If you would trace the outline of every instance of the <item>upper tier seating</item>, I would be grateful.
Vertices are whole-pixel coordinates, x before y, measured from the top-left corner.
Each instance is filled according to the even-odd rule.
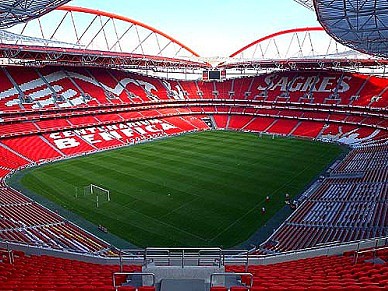
[[[152,91],[152,84],[147,84],[141,81],[136,79],[137,75],[129,75],[124,72],[115,70],[110,72],[112,77],[117,81],[118,85],[122,85],[120,86],[124,88],[122,95],[124,92],[126,96],[120,95],[121,100],[125,102],[134,103],[140,103],[145,102],[150,100],[148,96]]]
[[[14,100],[23,108],[28,109],[38,109],[44,106],[53,106],[54,100],[51,96],[51,91],[33,68],[25,68],[23,74],[20,74],[20,68],[16,67],[9,67],[3,70],[7,70],[10,76],[17,84],[20,91],[24,94],[25,100],[19,98]]]
[[[65,70],[54,67],[45,67],[39,69],[40,74],[44,77],[49,84],[51,88],[56,94],[54,94],[56,106],[60,108],[73,107],[80,106],[84,106],[92,100],[86,100],[82,93],[83,93],[79,87],[77,87],[75,82],[70,78],[68,74]]]
[[[378,107],[383,108],[387,107],[388,82],[385,78],[340,72],[304,71],[281,72],[218,82],[179,81],[159,79],[128,72],[93,68],[59,68],[55,67],[35,68],[23,68],[8,66],[0,74],[1,85],[0,90],[0,109],[3,110],[76,107],[84,105],[136,103],[155,100],[212,99],[260,100],[271,102],[289,102],[319,104],[331,104]],[[24,99],[19,97],[19,92],[24,93]],[[10,79],[17,83],[16,89]]]
[[[19,110],[23,107],[20,107],[19,94],[7,76],[4,70],[0,70],[0,81],[1,79],[0,86],[0,111],[13,110]]]
[[[99,86],[103,88],[105,95],[107,98],[108,102],[116,104],[120,104],[124,102],[121,100],[121,96],[125,93],[124,88],[121,84],[116,81],[113,76],[108,73],[108,71],[102,70],[93,70],[93,71],[88,69],[87,71],[88,75],[94,79],[99,85]]]

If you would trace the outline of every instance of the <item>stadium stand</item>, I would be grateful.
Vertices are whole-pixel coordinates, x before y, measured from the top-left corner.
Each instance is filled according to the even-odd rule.
[[[296,212],[290,217],[286,221],[262,246],[265,250],[267,244],[271,245],[270,250],[276,252],[297,249],[306,248],[325,243],[338,241],[342,242],[377,237],[386,235],[387,214],[387,171],[388,157],[387,146],[374,146],[372,147],[362,147],[351,151],[345,159],[336,166],[330,173],[308,197],[303,197],[303,201]],[[296,237],[291,234],[299,233]]]
[[[6,73],[9,73],[3,68],[0,72],[0,77],[2,81],[0,87],[2,94],[0,100],[0,109],[1,111],[12,110],[17,110],[21,108],[19,105],[18,99],[12,99],[12,97],[18,97],[18,93],[14,88],[13,84],[12,83],[8,78]]]
[[[344,143],[354,147],[343,161],[337,163],[313,190],[301,196],[296,210],[256,252],[264,254],[274,254],[311,247],[332,242],[345,242],[387,235],[387,155],[388,132],[385,113],[387,80],[381,78],[340,72],[282,72],[259,76],[233,79],[225,82],[180,81],[161,79],[123,71],[92,68],[48,67],[42,68],[4,68],[0,73],[0,107],[0,173],[1,177],[27,166],[72,156],[103,150],[167,136],[213,128],[204,119],[210,120],[214,127],[221,130],[237,130],[275,135],[287,135],[332,142]],[[6,186],[3,179],[0,190],[0,237],[3,241],[16,242],[57,250],[82,252],[107,256],[114,255],[109,245]],[[248,271],[255,275],[252,290],[305,286],[314,281],[312,287],[355,288],[385,287],[387,278],[383,278],[385,268],[363,262],[353,266],[349,257],[335,257],[300,260],[271,266],[249,266]],[[46,272],[38,256],[22,256],[16,260],[15,269],[7,270],[2,262],[0,275],[9,289],[18,287],[35,289],[38,280],[48,279],[42,288],[64,288],[69,282],[66,266],[60,280],[53,282],[53,269],[47,270],[47,277],[33,277],[29,280],[13,276],[16,269],[22,267],[29,273]],[[80,290],[91,287],[112,289],[111,274],[114,267],[93,266],[102,276],[99,282],[95,271],[89,278],[84,271],[74,281]],[[333,262],[341,276],[334,276],[328,266]],[[242,271],[242,267],[228,267],[227,271]],[[278,274],[287,273],[287,280],[282,279]],[[59,261],[65,266],[78,263]],[[235,286],[229,290],[243,290],[241,286]],[[32,100],[21,100],[23,94]],[[45,258],[45,262],[58,260]],[[292,272],[292,267],[302,272]],[[384,94],[384,98],[373,98]]]
[[[316,138],[323,128],[324,127],[324,123],[320,122],[308,121],[304,121],[298,124],[298,125],[292,133],[292,135],[296,136],[312,138]]]
[[[5,148],[3,144],[1,147],[0,145],[0,166],[4,168],[13,169],[15,169],[23,166],[27,164],[29,162],[19,154],[10,150],[10,149]]]
[[[110,246],[71,224],[58,215],[40,206],[35,202],[26,198],[19,193],[11,189],[2,187],[0,190],[0,238],[5,241],[14,242],[21,242],[33,245],[47,247],[55,249],[68,250],[93,253],[105,250],[108,255]]]
[[[366,251],[361,253],[356,263],[353,253],[336,256],[320,256],[312,258],[300,259],[273,264],[244,266],[234,265],[226,265],[225,270],[231,274],[248,274],[240,276],[240,284],[227,286],[217,285],[211,286],[210,291],[257,290],[320,290],[327,289],[334,290],[384,289],[388,286],[387,264],[375,264],[369,261],[372,257],[386,259],[388,253],[384,248],[370,253]],[[106,265],[44,255],[28,255],[19,251],[8,252],[0,249],[0,276],[2,280],[2,290],[26,289],[33,290],[68,290],[72,288],[83,290],[114,290],[112,283],[112,273],[125,274],[141,274],[141,266],[131,265],[125,265],[121,267],[117,265]],[[155,286],[146,287],[127,279],[135,277],[124,275],[115,278],[116,286],[121,286],[118,290],[156,290]]]
[[[227,266],[226,270],[230,272],[250,272],[253,276],[253,285],[249,290],[254,291],[263,290],[336,290],[383,289],[387,287],[387,264],[379,265],[363,261],[357,264],[353,264],[353,258],[345,256],[320,256],[318,257],[298,260],[270,265],[260,266],[249,266],[247,270],[242,266]],[[247,290],[249,289],[234,289],[237,290]],[[213,287],[212,290],[219,290]]]
[[[191,279],[200,275],[219,271],[226,276],[211,287],[211,277],[202,291],[313,290],[388,290],[388,113],[388,84],[386,51],[377,58],[369,48],[358,51],[340,51],[341,36],[331,40],[326,52],[319,52],[309,31],[331,31],[318,10],[326,1],[295,1],[316,11],[321,27],[298,28],[272,34],[252,43],[228,58],[203,58],[171,37],[147,25],[111,13],[79,7],[61,6],[69,1],[30,0],[22,1],[10,0],[0,15],[1,53],[0,88],[0,290],[103,290],[164,291],[158,274],[151,273],[155,282],[147,287],[143,275],[148,267],[165,276],[175,268],[174,278],[186,275]],[[192,248],[157,248],[153,258],[151,248],[130,250],[118,249],[58,214],[59,204],[49,209],[7,185],[10,176],[26,168],[74,157],[188,133],[213,129],[251,132],[260,137],[267,135],[274,139],[285,136],[346,145],[349,150],[293,200],[285,199],[284,206],[291,215],[276,229],[272,230],[272,222],[263,227],[273,234],[260,245],[256,235],[244,243],[250,250],[212,248],[199,250],[196,256]],[[375,1],[370,17],[357,6],[370,7],[365,4],[348,3],[360,18],[353,23],[361,23],[364,18],[385,21],[382,1]],[[46,12],[49,1],[58,6],[59,23],[49,22],[50,33],[44,18],[38,18],[37,35],[29,34],[36,17]],[[247,209],[238,196],[233,207],[242,209],[244,220],[235,220],[236,232],[241,232]],[[288,32],[293,36],[284,56],[275,35],[285,37]],[[138,181],[159,187],[159,176],[152,165],[147,167],[156,179],[149,181],[140,176]],[[384,35],[383,28],[372,29],[369,24],[363,26],[363,34],[377,33]],[[94,230],[105,232],[101,236],[116,241],[103,225],[96,225]],[[331,17],[348,13],[352,23],[352,11],[335,9]],[[211,80],[209,70],[220,70],[220,80]],[[143,195],[157,204],[161,195]],[[190,141],[182,146],[187,151],[188,146],[198,147],[198,143]],[[178,80],[167,77],[185,75],[186,80]],[[242,178],[229,170],[219,172]],[[274,199],[268,195],[264,203],[271,203]],[[152,153],[151,159],[159,158],[160,153]],[[158,216],[161,208],[149,211]],[[214,207],[213,213],[227,214]],[[293,186],[291,181],[278,189]],[[279,56],[267,58],[270,51]],[[204,72],[203,81],[199,77],[199,70]],[[177,209],[184,212],[187,203]],[[221,235],[230,235],[227,227]],[[267,205],[260,214],[263,220]],[[219,183],[213,178],[215,191]],[[214,206],[222,200],[214,198]],[[180,189],[180,198],[187,193]],[[130,206],[141,204],[137,199]],[[76,18],[79,12],[86,18]],[[57,171],[60,179],[64,171]],[[168,291],[186,291],[182,288]],[[244,147],[232,146],[242,151]],[[196,213],[188,207],[189,214]],[[156,41],[153,48],[149,41]]]
[[[10,263],[5,255],[0,263],[0,276],[2,279],[1,290],[69,290],[73,289],[82,290],[89,290],[93,289],[104,290],[114,290],[112,283],[112,274],[120,269],[118,265],[104,265],[54,257],[44,255],[40,256],[34,255],[27,255],[22,252],[15,252],[14,257],[14,262]],[[129,266],[123,265],[123,271],[130,272],[136,272],[141,271],[141,266]],[[130,290],[125,288],[119,290]]]
[[[20,133],[22,134],[37,130],[37,127],[33,124],[35,123],[24,121],[20,121],[22,122],[17,122],[5,124],[0,124],[0,131],[2,135],[9,135],[11,136]]]

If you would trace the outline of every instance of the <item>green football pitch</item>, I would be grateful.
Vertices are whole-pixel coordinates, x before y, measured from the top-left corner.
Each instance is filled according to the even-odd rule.
[[[290,138],[274,138],[247,133],[219,131],[208,131],[179,136],[58,162],[35,168],[27,172],[21,179],[22,185],[32,191],[47,198],[97,225],[102,224],[112,233],[140,247],[153,246],[192,246],[201,247],[214,246],[231,247],[246,240],[284,205],[284,197],[287,192],[292,197],[298,194],[344,150],[340,146]],[[85,195],[84,188],[91,183],[110,190],[111,201],[107,202],[106,195],[99,194],[99,208],[96,207],[96,195]],[[262,206],[266,208],[266,214],[261,213]],[[266,201],[266,195],[270,196],[270,200]]]

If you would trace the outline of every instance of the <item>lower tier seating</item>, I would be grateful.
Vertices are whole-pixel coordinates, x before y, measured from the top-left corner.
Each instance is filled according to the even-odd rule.
[[[113,273],[120,271],[119,266],[115,265],[103,265],[83,262],[74,260],[58,258],[44,255],[40,256],[33,255],[29,256],[17,251],[12,265],[6,261],[0,263],[1,290],[96,290],[114,290],[112,280]],[[137,272],[141,271],[141,266],[124,266],[123,271],[128,272]],[[121,290],[129,290],[124,288]]]
[[[31,160],[35,161],[51,159],[60,157],[61,153],[53,148],[46,142],[44,140],[41,136],[35,135],[25,136],[15,138],[11,138],[2,140],[5,145]]]
[[[0,146],[1,159],[0,164],[3,175],[0,179],[10,171],[33,162],[49,160],[63,156],[83,153],[125,144],[128,142],[135,143],[143,140],[161,136],[179,134],[183,132],[195,130],[203,130],[208,128],[207,124],[198,116],[183,116],[179,117],[168,117],[159,120],[153,119],[148,121],[118,124],[75,130],[70,130],[41,135],[35,135],[4,139],[4,146]],[[110,251],[109,245],[67,222],[61,217],[47,210],[13,190],[5,187],[0,187],[0,240],[19,242],[62,250],[77,251],[89,253],[101,253],[109,255]],[[31,159],[29,162],[23,155]]]
[[[297,211],[270,239],[270,248],[265,243],[261,248],[265,251],[278,252],[309,247],[322,243],[336,241],[345,241],[375,237],[387,234],[387,184],[388,174],[386,170],[387,158],[387,145],[357,149],[351,152],[348,157],[332,171],[337,177],[330,177],[312,193],[310,197],[300,201]],[[184,115],[176,115],[180,112],[173,107],[149,111],[158,114],[170,115],[162,118],[127,122],[121,119],[141,117],[139,112],[133,111],[105,115],[117,118],[119,122],[112,124],[103,124],[74,129],[2,139],[0,143],[0,174],[4,175],[11,171],[32,163],[95,151],[181,133],[209,129],[208,121],[214,122],[217,128],[302,136],[318,138],[332,126],[326,127],[323,122],[256,116],[243,116],[240,108],[235,115],[192,113],[190,108],[182,108]],[[83,251],[92,253],[109,249],[107,244],[89,236],[84,232],[58,218],[51,220],[50,216],[35,210],[34,204],[29,201],[21,206],[6,205],[9,197],[23,196],[16,193],[7,192],[0,190],[0,202],[5,201],[5,205],[1,205],[0,236],[3,240],[18,241],[59,249]],[[354,126],[334,126],[333,129],[355,131]],[[86,122],[97,122],[96,118],[89,117]],[[219,110],[214,106],[208,106],[206,110]],[[351,175],[360,175],[360,171],[363,174],[356,179]]]
[[[315,188],[307,196],[303,196],[295,203],[299,204],[298,208],[270,238],[267,242],[261,245],[262,250],[273,252],[280,252],[311,247],[325,243],[351,241],[376,237],[383,237],[388,235],[388,186],[387,182],[388,176],[387,166],[388,162],[388,149],[386,145],[354,149],[339,163],[332,169],[328,177],[315,184]]]
[[[318,257],[268,265],[254,266],[249,266],[247,271],[253,275],[253,285],[250,291],[267,290],[358,290],[362,289],[367,290],[375,290],[388,288],[388,263],[382,264],[375,264],[362,261],[356,264],[353,263],[353,258],[345,256],[322,256]],[[227,272],[246,272],[245,266],[226,266]],[[249,290],[247,289],[229,289],[232,290]]]
[[[323,122],[303,121],[298,126],[293,132],[292,135],[296,136],[312,138],[316,138],[323,128],[324,127],[324,123]]]
[[[108,255],[112,253],[108,244],[89,234],[77,227],[71,224],[58,215],[49,211],[23,196],[14,190],[2,187],[0,190],[0,240],[15,242],[21,242],[27,244],[47,247],[55,249],[91,253],[97,253],[101,252]]]
[[[0,167],[10,169],[15,169],[25,165],[29,163],[27,160],[20,155],[18,155],[14,152],[4,147],[3,147],[0,142]]]
[[[385,290],[388,286],[388,263],[383,261],[387,258],[387,250],[377,251],[374,257],[380,259],[382,263],[376,264],[370,261],[371,257],[368,253],[359,257],[356,263],[352,254],[333,256],[321,256],[267,265],[249,265],[247,269],[240,265],[229,265],[225,267],[226,272],[235,273],[250,273],[253,277],[242,275],[241,280],[242,285],[238,286],[225,287],[221,285],[211,287],[211,291],[236,291],[283,290]],[[14,251],[11,258],[7,252],[0,252],[0,268],[1,290],[114,290],[112,278],[114,273],[120,270],[119,265],[105,265],[43,255],[27,255],[19,251]],[[127,285],[118,289],[136,291],[155,290],[155,287],[132,287]],[[122,272],[141,272],[141,266],[124,265]],[[247,283],[252,283],[250,287],[244,287]]]

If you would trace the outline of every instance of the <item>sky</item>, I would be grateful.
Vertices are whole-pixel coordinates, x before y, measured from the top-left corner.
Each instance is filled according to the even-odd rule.
[[[80,6],[114,13],[125,16],[152,26],[176,39],[192,49],[200,55],[205,57],[228,56],[247,44],[263,36],[285,29],[312,26],[319,26],[314,12],[303,7],[292,0],[136,0],[73,0],[67,5]]]

